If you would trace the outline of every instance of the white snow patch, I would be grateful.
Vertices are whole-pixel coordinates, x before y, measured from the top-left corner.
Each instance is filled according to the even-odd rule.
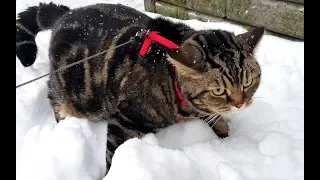
[[[220,162],[217,167],[218,168],[218,172],[220,179],[227,180],[242,180],[243,178],[238,171],[231,167],[229,164],[224,162]]]
[[[286,135],[276,132],[274,132],[270,131],[265,134],[263,138],[259,143],[259,149],[261,153],[262,154],[266,156],[275,156],[279,155],[288,151],[290,147],[290,142],[288,138],[286,138]]]

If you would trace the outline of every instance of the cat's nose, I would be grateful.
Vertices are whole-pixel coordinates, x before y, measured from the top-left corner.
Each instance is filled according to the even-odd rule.
[[[243,103],[241,103],[234,105],[238,108],[241,108],[243,105]]]

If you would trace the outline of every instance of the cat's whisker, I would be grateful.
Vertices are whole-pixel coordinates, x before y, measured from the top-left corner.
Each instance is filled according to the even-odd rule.
[[[210,119],[211,120],[206,123],[208,125],[210,125],[210,124],[215,118],[214,117]]]
[[[216,114],[212,114],[205,119],[203,120],[207,125],[207,122],[211,120]]]
[[[220,116],[216,118],[216,120],[211,127],[212,129],[216,123],[222,118],[221,114]]]
[[[273,98],[268,97],[256,96],[254,96],[253,98],[252,96],[252,100],[256,99],[260,99],[271,100],[277,100],[281,101],[282,100],[277,98],[271,97]]]
[[[197,128],[195,129],[201,128],[205,128],[205,126],[209,125],[212,121],[213,120],[217,117],[221,115],[218,115],[220,114],[214,113],[210,115],[206,118],[207,119],[202,120],[200,124],[194,128]]]
[[[254,99],[267,99],[269,98],[263,97],[252,97],[252,101]]]
[[[183,117],[183,119],[200,119],[198,118],[209,116],[207,115],[202,115],[198,116],[193,116]],[[180,116],[182,115],[178,115],[174,114],[174,116]]]
[[[205,124],[208,124],[209,125],[212,121],[213,120],[217,118],[217,117],[221,115],[218,114],[214,114],[214,116],[210,118],[210,120]]]
[[[215,114],[213,114],[209,115],[206,119],[200,121],[201,123],[194,128],[197,129],[201,127],[201,128],[205,127],[207,123],[206,123],[209,119],[210,121],[210,118]]]

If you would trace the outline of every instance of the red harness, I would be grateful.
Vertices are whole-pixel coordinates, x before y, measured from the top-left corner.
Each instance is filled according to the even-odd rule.
[[[140,50],[139,55],[143,57],[149,52],[150,48],[152,42],[155,42],[171,50],[172,49],[177,49],[179,46],[174,43],[158,34],[160,33],[156,31],[150,31],[152,32],[147,32],[144,37],[145,38],[142,46]],[[181,103],[181,106],[188,106],[188,104],[178,86],[178,84],[176,80],[175,83],[175,89],[177,96],[179,99]]]

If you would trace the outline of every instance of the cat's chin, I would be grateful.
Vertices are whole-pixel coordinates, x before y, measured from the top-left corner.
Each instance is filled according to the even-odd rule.
[[[238,113],[241,109],[242,108],[238,108],[234,106],[229,106],[231,107],[227,107],[222,110],[218,111],[216,111],[216,113],[223,116],[227,115],[234,114]]]
[[[249,100],[240,107],[240,108],[235,106],[231,106],[227,109],[229,109],[229,111],[224,113],[225,114],[236,114],[241,112],[247,108],[252,104],[252,99]]]
[[[249,105],[245,105],[240,108],[234,106],[230,106],[230,110],[221,114],[222,115],[227,118],[229,118],[235,116],[240,113],[244,111],[248,106]]]

